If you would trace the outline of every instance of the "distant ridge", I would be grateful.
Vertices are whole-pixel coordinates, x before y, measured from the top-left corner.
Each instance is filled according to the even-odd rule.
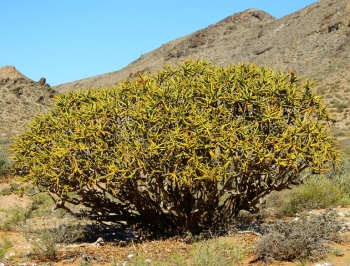
[[[29,79],[21,73],[13,66],[5,66],[0,68],[0,78],[7,79],[7,78],[9,79],[24,78]]]
[[[350,59],[350,0],[321,0],[298,11],[281,18],[277,19],[262,10],[250,9],[232,15],[214,24],[190,34],[171,41],[152,51],[145,54],[121,70],[60,85],[53,87],[58,91],[62,92],[73,89],[90,87],[97,88],[103,86],[112,86],[127,78],[133,78],[138,72],[154,72],[168,63],[176,64],[178,62],[182,62],[189,58],[204,58],[224,66],[234,63],[243,62],[256,62],[261,65],[266,65],[270,67],[287,71],[295,69],[298,75],[304,75],[320,81],[320,85],[327,86],[328,78],[332,79],[349,67]],[[327,71],[326,80],[324,74]]]

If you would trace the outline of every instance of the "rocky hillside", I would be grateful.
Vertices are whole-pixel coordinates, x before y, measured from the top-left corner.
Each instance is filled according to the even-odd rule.
[[[255,62],[275,68],[279,68],[289,71],[294,68],[299,75],[305,75],[320,81],[321,85],[325,86],[340,79],[341,83],[346,83],[347,76],[344,72],[345,78],[340,75],[349,66],[350,60],[350,2],[346,0],[322,0],[299,11],[277,20],[263,11],[251,9],[233,15],[194,33],[172,41],[155,50],[143,55],[122,70],[102,75],[60,85],[55,87],[59,92],[77,88],[108,86],[116,84],[126,78],[131,78],[138,72],[153,72],[167,63],[176,63],[190,57],[195,58],[203,57],[223,65],[227,65],[236,62]]]
[[[46,82],[45,78],[41,78],[38,82],[36,82],[26,77],[22,74],[13,66],[5,66],[0,69],[0,139],[10,136],[16,135],[24,129],[25,125],[37,115],[46,112],[51,104],[56,91],[51,88]]]
[[[316,88],[325,98],[337,121],[333,130],[336,136],[341,139],[346,138],[350,125],[349,109],[350,105],[350,46],[350,0],[321,0],[313,4],[280,19],[276,19],[264,11],[251,9],[230,16],[206,28],[172,41],[146,54],[119,71],[72,82],[53,87],[58,91],[62,92],[72,89],[115,85],[122,80],[134,77],[137,72],[153,72],[168,63],[176,64],[190,58],[206,58],[223,66],[240,62],[256,62],[261,65],[266,65],[270,67],[287,71],[296,70],[298,76],[306,76],[316,82]]]

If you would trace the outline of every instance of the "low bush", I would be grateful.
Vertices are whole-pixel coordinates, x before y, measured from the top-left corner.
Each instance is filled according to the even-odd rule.
[[[0,148],[0,177],[3,176],[7,176],[10,172],[11,165],[11,161],[8,157],[9,155],[7,151],[3,149]]]
[[[342,228],[343,222],[338,219],[337,211],[333,210],[328,210],[320,215],[312,214],[310,218],[305,214],[301,215],[299,220],[288,221],[286,222],[278,220],[271,224],[263,226],[263,230],[267,232],[259,241],[255,248],[256,253],[259,258],[267,262],[272,260],[289,261],[305,259],[311,261],[315,261],[325,259],[331,250],[326,241],[333,241],[337,242],[342,241],[338,231]]]
[[[58,222],[55,224],[44,225],[44,228],[39,229],[35,230],[28,225],[22,227],[22,231],[27,239],[34,247],[32,256],[33,255],[40,259],[44,259],[55,260],[57,255],[58,249],[58,244],[63,243],[72,243],[84,237],[85,226],[78,222],[73,221],[66,224],[59,224]]]
[[[2,240],[0,244],[0,260],[2,260],[4,258],[7,251],[7,250],[13,246],[13,243],[8,239],[6,234],[2,236]]]
[[[238,244],[227,240],[221,239],[217,239],[202,243],[198,243],[194,244],[193,249],[190,255],[191,265],[197,266],[206,265],[210,266],[229,265],[238,265],[240,261],[244,259],[247,254],[247,249]]]
[[[20,185],[16,183],[12,183],[7,187],[3,188],[0,192],[0,195],[9,195],[15,191],[16,191],[16,190]]]
[[[52,212],[53,207],[54,209],[54,203],[53,203],[51,198],[45,193],[39,193],[30,197],[31,201],[32,199],[32,204],[31,209],[32,213],[31,215],[32,217],[49,216]]]
[[[291,189],[272,193],[266,197],[266,205],[267,209],[265,208],[269,213],[273,211],[277,217],[292,215],[315,208],[324,208],[349,205],[350,203],[350,168],[349,151],[345,151],[340,162],[338,162],[338,166],[322,176],[314,176],[309,179],[299,186],[296,186]]]
[[[341,161],[338,163],[338,167],[329,172],[325,174],[325,177],[330,180],[333,184],[339,188],[349,197],[350,197],[350,148],[349,148],[347,149],[346,149],[341,157]]]
[[[5,230],[13,230],[20,226],[22,222],[23,223],[28,219],[31,211],[26,209],[17,207],[13,207],[5,210],[3,211],[7,214],[6,215],[5,219],[1,221],[0,228],[0,229]]]
[[[303,185],[294,188],[290,191],[284,194],[280,199],[282,204],[281,208],[282,214],[287,215],[293,215],[299,212],[315,209],[322,208],[335,207],[339,205],[343,205],[350,204],[350,200],[348,196],[338,187],[330,180],[324,177],[317,176],[309,179]]]

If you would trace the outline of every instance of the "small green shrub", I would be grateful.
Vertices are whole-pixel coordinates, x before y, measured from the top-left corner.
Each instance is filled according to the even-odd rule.
[[[150,260],[147,256],[147,255],[143,253],[138,253],[140,254],[136,254],[130,258],[128,258],[126,263],[124,262],[125,263],[116,264],[118,261],[115,262],[114,265],[121,265],[140,266],[159,266],[164,265],[164,264],[159,263],[160,262]],[[169,264],[165,264],[166,265],[168,265]]]
[[[11,142],[12,141],[8,138],[3,137],[1,138],[0,139],[0,144],[2,145],[6,144],[10,144]]]
[[[18,207],[14,207],[2,211],[6,213],[6,216],[1,225],[1,229],[6,230],[13,230],[17,228],[29,218],[31,210],[26,209]]]
[[[2,236],[2,243],[0,243],[0,259],[1,261],[4,257],[8,249],[12,247],[13,245],[13,243],[8,239],[6,234],[5,234],[3,235]]]
[[[23,226],[21,229],[24,234],[26,238],[34,247],[33,255],[40,259],[44,259],[55,260],[57,256],[58,248],[58,243],[72,243],[84,237],[84,233],[85,227],[81,222],[77,223],[76,221],[72,221],[65,224],[58,223],[54,224],[44,225],[44,228],[38,229],[34,229],[27,225]]]
[[[5,195],[9,195],[13,192],[12,191],[10,187],[6,187],[4,188],[0,191],[0,195],[5,196]]]
[[[336,248],[335,248],[331,250],[331,255],[334,256],[339,257],[343,257],[344,255],[345,254],[343,250]]]
[[[335,105],[335,106],[340,104],[340,101],[335,99],[333,99],[329,102],[334,105]]]
[[[336,105],[335,103],[335,107],[339,110],[342,110],[346,108],[348,108],[348,104],[344,103],[337,103]]]
[[[38,217],[52,214],[52,210],[54,207],[54,205],[51,198],[45,193],[38,193],[40,194],[36,194],[30,197],[32,201],[32,205],[31,209],[32,213],[31,216],[33,216]]]
[[[193,249],[190,256],[191,265],[198,266],[206,265],[210,266],[231,265],[239,265],[239,262],[245,258],[247,254],[248,249],[244,248],[239,244],[222,239],[217,239],[215,240],[206,242],[202,242],[194,244]]]
[[[333,134],[334,137],[338,137],[345,136],[345,133],[342,131],[338,131]]]
[[[10,172],[11,165],[11,161],[8,156],[9,156],[8,152],[5,150],[0,148],[0,177],[8,175]]]
[[[350,150],[349,148],[345,149],[345,150],[337,167],[325,174],[326,178],[329,179],[332,183],[334,185],[341,189],[345,194],[346,196],[344,197],[350,197]]]
[[[9,195],[15,191],[16,191],[16,190],[19,186],[20,185],[16,183],[12,183],[8,186],[10,187],[6,187],[4,188],[0,191],[0,195]]]
[[[313,209],[323,208],[334,207],[338,205],[350,204],[350,198],[338,187],[334,183],[328,179],[324,177],[313,177],[308,180],[302,185],[298,187],[295,187],[290,191],[286,193],[288,195],[280,195],[282,206],[280,204],[280,210],[282,214],[290,216],[301,212]]]
[[[334,210],[328,210],[320,215],[313,214],[310,218],[303,214],[298,221],[293,220],[285,222],[278,220],[271,224],[265,225],[263,228],[267,233],[261,238],[255,248],[256,253],[259,258],[267,262],[272,260],[289,261],[306,259],[310,261],[315,261],[325,259],[331,250],[326,241],[342,241],[339,232],[343,224],[338,218],[337,212]]]
[[[94,264],[92,261],[88,260],[89,261],[79,262],[78,266],[93,266]]]

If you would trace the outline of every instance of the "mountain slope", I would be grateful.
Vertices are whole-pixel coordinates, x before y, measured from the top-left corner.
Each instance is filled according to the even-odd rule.
[[[224,66],[234,63],[243,62],[253,62],[273,68],[288,71],[295,69],[298,76],[305,76],[316,82],[316,90],[323,95],[329,108],[337,122],[332,129],[336,137],[342,141],[342,145],[348,145],[350,142],[347,138],[350,132],[350,74],[348,70],[350,66],[350,0],[321,0],[313,4],[280,19],[275,19],[263,11],[251,9],[235,14],[194,33],[172,41],[146,54],[119,71],[64,84],[54,87],[58,91],[63,92],[71,89],[117,85],[122,80],[135,77],[136,72],[153,72],[169,63],[175,64],[184,61],[188,58],[205,58]]]
[[[22,74],[13,66],[5,66],[0,69],[0,139],[6,137],[15,135],[22,131],[25,127],[25,125],[37,115],[41,114],[47,111],[53,100],[52,98],[57,93],[45,82],[47,81],[43,78],[36,82],[26,77]]]
[[[241,62],[255,62],[275,68],[287,70],[296,69],[299,75],[305,75],[315,79],[324,79],[325,74],[331,78],[338,75],[338,71],[349,66],[350,41],[350,2],[346,0],[322,0],[299,11],[277,20],[265,12],[252,9],[233,15],[213,25],[189,35],[170,42],[140,57],[122,70],[102,75],[60,85],[55,87],[58,91],[65,91],[69,89],[106,86],[114,85],[126,78],[131,78],[138,72],[148,71],[153,72],[168,63],[176,63],[190,57],[195,58],[203,57],[223,65]]]

